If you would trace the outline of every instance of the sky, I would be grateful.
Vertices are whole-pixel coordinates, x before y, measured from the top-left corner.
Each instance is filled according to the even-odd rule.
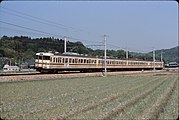
[[[0,38],[4,35],[9,36],[28,36],[32,38],[47,37],[52,37],[60,39],[67,35],[67,40],[74,42],[80,41],[89,47],[96,49],[104,49],[100,46],[104,41],[104,35],[107,35],[107,49],[115,49],[113,50],[122,49],[127,50],[135,52],[149,52],[156,48],[156,50],[163,49],[167,49],[178,46],[178,3],[174,1],[23,1],[2,1],[0,4]]]

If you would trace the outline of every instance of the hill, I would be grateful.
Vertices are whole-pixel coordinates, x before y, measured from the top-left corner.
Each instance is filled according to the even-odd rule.
[[[178,60],[179,56],[179,52],[178,54],[179,48],[179,46],[176,46],[176,47],[168,49],[162,49],[163,57],[165,62],[167,63],[171,62],[175,62],[179,63],[179,58]],[[161,50],[157,50],[156,53],[158,57],[161,53]]]

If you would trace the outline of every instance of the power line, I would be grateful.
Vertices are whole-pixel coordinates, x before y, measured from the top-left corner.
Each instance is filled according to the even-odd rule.
[[[18,25],[6,22],[2,21],[0,21],[2,23],[17,27],[29,30],[38,32],[38,33],[51,35],[54,36],[65,37],[63,36],[54,34],[42,31],[30,28]],[[106,44],[117,48],[120,48],[121,50],[121,47],[111,44]],[[102,44],[96,45],[98,44],[93,44],[95,45],[85,45],[88,46],[104,46]],[[6,28],[4,29],[6,29],[17,31],[24,32],[26,31],[17,30]],[[81,39],[71,37],[66,37],[68,38],[78,40],[83,40]],[[143,50],[139,50],[137,51],[141,51]],[[136,52],[136,49],[132,49],[135,50]],[[1,28],[3,28],[2,26]]]
[[[45,22],[45,24],[51,25],[53,25],[55,27],[59,27],[65,29],[70,29],[77,32],[77,31],[81,31],[85,32],[86,31],[88,33],[93,33],[83,29],[78,29],[73,27],[62,24],[56,23],[52,21],[44,19],[30,15],[22,12],[19,12],[19,11],[4,7],[2,7],[3,9],[8,10],[12,12],[15,12],[13,13],[5,12],[10,14],[13,15],[20,17],[24,18],[23,17],[25,16],[27,16],[23,19],[26,19],[26,18],[29,19],[29,17],[32,21],[36,21],[36,23],[38,19],[38,23],[39,22],[44,24],[44,20]],[[24,15],[22,16],[17,15],[17,13],[21,15]]]
[[[21,28],[33,31],[43,34],[46,34],[54,36],[63,38],[65,36],[54,34],[51,33],[38,30],[27,27],[22,26],[10,23],[2,21],[0,21],[2,23],[13,26],[20,28]],[[72,37],[67,37],[67,38],[75,40],[83,41],[86,39],[81,39]],[[88,40],[86,40],[86,41],[87,41]]]
[[[130,51],[128,50],[132,51],[145,52],[143,53],[147,52],[149,51],[147,51],[136,49],[131,48],[121,47],[111,44],[106,44],[112,46],[116,48],[125,50]]]
[[[57,28],[68,29],[64,27],[62,27],[60,25],[60,27],[56,25],[52,24],[49,22],[44,22],[40,20],[29,17],[16,14],[17,13],[8,12],[3,10],[3,12],[14,16],[19,17],[23,19],[24,19],[36,22],[43,24],[52,26]]]
[[[76,29],[72,27],[68,27],[64,25],[60,24],[58,24],[54,22],[47,20],[32,16],[24,13],[13,10],[12,9],[4,8],[5,9],[12,11],[10,12],[4,11],[4,12],[14,16],[29,20],[43,24],[52,26],[58,28],[66,29],[66,30],[70,28],[72,29]],[[75,40],[89,41],[90,40],[81,39],[72,37],[69,36],[68,38]],[[50,35],[52,35],[51,32]],[[97,42],[95,41],[94,41],[92,42]],[[36,29],[35,31],[37,31]],[[91,39],[90,41],[91,42]]]
[[[63,24],[56,23],[52,21],[43,19],[41,18],[26,14],[22,12],[19,12],[19,11],[4,7],[0,7],[6,10],[9,10],[7,11],[2,10],[4,11],[4,12],[15,16],[18,17],[29,20],[43,24],[48,25],[59,28],[65,29],[69,29],[77,31],[85,31],[87,30],[77,29],[73,27],[67,26]],[[21,28],[26,29],[37,32],[42,34],[46,34],[50,35],[63,37],[62,35],[58,35],[42,31],[33,29],[31,28],[26,27],[18,25],[16,25],[14,24],[1,21],[2,23],[14,26]],[[89,40],[91,41],[83,39],[82,39],[71,37],[70,36],[68,37],[67,38],[75,40],[86,41],[92,42],[95,43],[101,43],[99,42],[93,41]],[[122,48],[118,46],[110,44],[106,44],[112,46],[116,48],[123,49],[125,50],[127,48]],[[148,52],[146,51],[134,49],[129,48],[128,50],[132,50],[142,52],[140,51],[144,52]],[[20,31],[19,29],[18,31]],[[9,11],[11,12],[8,12]]]
[[[49,35],[62,37],[63,36],[53,34],[51,33],[46,32],[34,29],[22,26],[10,23],[2,21],[0,21],[2,23],[13,26],[25,29],[38,32],[40,33],[47,34]]]
[[[38,33],[32,32],[21,30],[14,29],[5,27],[1,27],[0,25],[0,28],[9,30],[17,32],[26,33],[34,34],[39,35],[44,35],[44,33]]]

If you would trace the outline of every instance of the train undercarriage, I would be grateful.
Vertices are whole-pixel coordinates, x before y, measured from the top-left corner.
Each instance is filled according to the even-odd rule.
[[[36,69],[36,70],[42,73],[63,73],[67,72],[67,73],[71,72],[75,72],[79,73],[78,72],[82,73],[93,72],[104,72],[104,68],[93,68],[95,69],[91,68],[90,69],[88,68],[83,68],[79,69],[78,67],[78,69],[74,68],[58,69],[45,69],[40,68]],[[149,70],[153,70],[153,68],[109,68],[108,67],[107,72],[111,72],[124,71],[142,71]],[[154,68],[157,70],[162,70],[162,68]]]

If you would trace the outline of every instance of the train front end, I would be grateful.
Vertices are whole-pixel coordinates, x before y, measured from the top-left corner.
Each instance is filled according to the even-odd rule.
[[[49,69],[50,65],[50,60],[51,56],[55,55],[53,53],[49,53],[39,52],[41,53],[36,53],[35,65],[35,69],[40,72],[47,71]]]

